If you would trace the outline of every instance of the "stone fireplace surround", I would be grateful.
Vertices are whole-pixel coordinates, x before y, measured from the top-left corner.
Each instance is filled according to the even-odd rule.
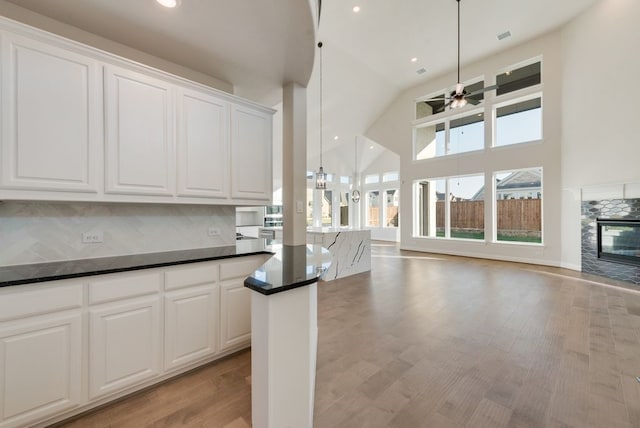
[[[636,266],[598,259],[597,254],[597,218],[624,219],[640,219],[640,198],[629,198],[625,199],[583,200],[581,205],[582,219],[582,226],[581,230],[582,240],[581,246],[582,250],[582,271],[584,272],[640,285],[640,266]]]

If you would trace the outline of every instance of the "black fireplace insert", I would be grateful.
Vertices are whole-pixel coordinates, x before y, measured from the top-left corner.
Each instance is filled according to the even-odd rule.
[[[597,241],[598,259],[627,264],[640,265],[640,219],[609,219],[597,218]]]

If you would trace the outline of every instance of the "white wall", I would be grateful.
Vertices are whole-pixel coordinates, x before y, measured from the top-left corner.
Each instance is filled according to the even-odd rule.
[[[453,85],[456,80],[455,71],[409,89],[402,93],[373,124],[365,135],[400,155],[402,184],[400,213],[401,235],[401,247],[408,249],[554,265],[559,265],[561,260],[560,222],[561,218],[561,128],[562,54],[560,33],[556,31],[485,59],[462,67],[462,81],[484,75],[486,85],[492,84],[496,73],[505,70],[510,66],[543,54],[543,142],[505,147],[490,148],[483,151],[413,162],[412,157],[412,122],[415,117],[415,99]],[[492,172],[540,166],[544,169],[543,223],[543,246],[436,239],[413,236],[413,206],[412,189],[413,181],[419,179],[453,176],[485,172],[485,183],[492,182]],[[485,109],[485,126],[489,126],[490,110]],[[493,225],[489,224],[484,232],[490,237],[493,232]],[[492,91],[484,95],[487,100],[495,95]]]
[[[0,207],[0,266],[134,254],[229,245],[235,245],[235,206],[207,206],[185,205],[69,203],[23,202],[1,202]],[[104,243],[86,244],[81,242],[82,233],[103,231]],[[208,227],[217,227],[220,231],[220,236],[208,236]]]
[[[619,188],[622,196],[622,184],[640,182],[640,134],[637,124],[640,111],[640,56],[637,49],[640,44],[640,3],[636,0],[601,0],[562,29],[562,54],[564,61],[562,80],[562,123],[563,135],[562,158],[563,201],[562,230],[562,264],[568,267],[580,267],[580,193],[586,188],[608,185]]]

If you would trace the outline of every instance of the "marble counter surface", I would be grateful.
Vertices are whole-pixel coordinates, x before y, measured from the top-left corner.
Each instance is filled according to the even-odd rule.
[[[307,228],[307,243],[319,245],[329,250],[334,260],[323,279],[327,281],[369,271],[371,270],[371,231],[367,229],[335,228]]]
[[[0,287],[89,276],[190,263],[246,256],[258,254],[273,254],[272,246],[264,239],[238,240],[237,245],[184,250],[86,259],[8,266],[0,267]]]
[[[273,243],[271,248],[275,255],[266,262],[244,281],[245,286],[262,294],[268,295],[304,286],[316,282],[330,267],[332,261],[331,252],[319,245],[301,245],[295,246],[283,245]]]

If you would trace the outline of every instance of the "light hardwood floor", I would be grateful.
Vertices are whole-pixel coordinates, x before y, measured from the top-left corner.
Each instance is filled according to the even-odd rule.
[[[640,385],[635,377],[640,375],[640,288],[562,269],[401,251],[393,245],[375,242],[372,254],[373,272],[319,284],[319,338],[314,427],[640,427]],[[250,352],[244,352],[63,425],[70,427],[137,427],[144,426],[245,427],[250,425]]]

